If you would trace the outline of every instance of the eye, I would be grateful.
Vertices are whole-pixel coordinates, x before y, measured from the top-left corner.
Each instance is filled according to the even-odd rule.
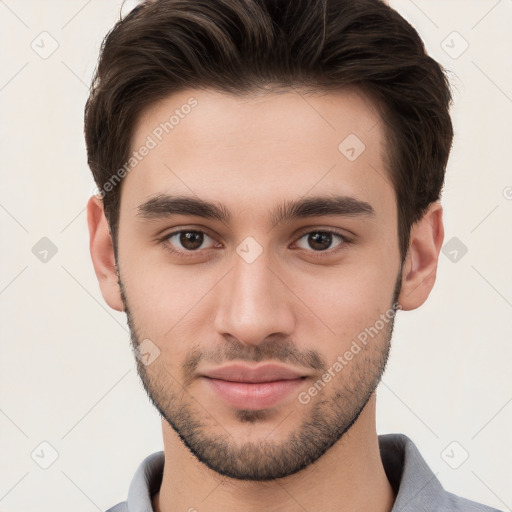
[[[333,247],[337,247],[349,243],[348,239],[339,233],[329,230],[318,230],[316,231],[311,231],[301,236],[297,242],[297,244],[300,248],[305,249],[312,248],[314,252],[327,252],[327,250],[332,248],[333,240],[338,240],[339,242]]]
[[[180,230],[166,235],[162,240],[166,248],[172,252],[186,255],[185,253],[197,252],[198,250],[208,248],[203,246],[206,239],[214,240],[208,235],[202,231],[194,230]]]

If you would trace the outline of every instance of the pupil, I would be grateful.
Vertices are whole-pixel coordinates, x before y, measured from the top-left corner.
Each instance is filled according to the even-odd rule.
[[[324,233],[316,232],[318,233],[310,234],[308,238],[310,245],[314,250],[328,249],[331,244],[332,238],[332,234],[328,233]]]
[[[190,250],[196,249],[200,247],[203,241],[202,237],[202,233],[196,232],[190,231],[192,232],[185,232],[181,233],[180,237],[180,241],[183,246],[184,247]]]

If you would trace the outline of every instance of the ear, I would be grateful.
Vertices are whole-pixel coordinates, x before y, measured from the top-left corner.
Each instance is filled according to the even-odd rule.
[[[116,266],[112,240],[107,220],[104,212],[103,201],[97,196],[92,196],[89,200],[87,206],[87,218],[90,237],[90,251],[94,268],[100,287],[103,296],[108,305],[113,309],[119,311],[124,311],[124,306],[118,281],[118,275]]]
[[[442,206],[438,200],[430,204],[425,214],[411,228],[409,247],[402,271],[402,285],[398,300],[403,310],[413,310],[422,305],[427,299],[435,283],[438,260],[444,237],[444,230],[442,218]]]

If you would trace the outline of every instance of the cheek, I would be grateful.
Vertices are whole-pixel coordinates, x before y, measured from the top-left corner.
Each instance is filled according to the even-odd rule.
[[[301,315],[304,324],[302,328],[314,330],[315,324],[317,336],[322,333],[321,338],[333,340],[333,344],[327,344],[335,350],[341,350],[362,332],[371,327],[379,320],[381,314],[389,313],[396,279],[395,271],[390,269],[386,274],[384,266],[360,264],[334,270],[329,274],[324,274],[321,279],[317,276],[303,275],[299,277],[297,293],[303,300],[309,311],[305,311],[305,316]]]
[[[173,368],[177,368],[190,353],[193,348],[204,344],[212,335],[208,336],[208,320],[205,307],[209,302],[210,293],[219,277],[207,272],[198,279],[198,272],[191,267],[166,265],[146,265],[140,256],[136,260],[126,261],[121,271],[121,275],[127,298],[131,316],[140,341],[148,338],[154,342],[160,350],[161,361],[174,374]]]

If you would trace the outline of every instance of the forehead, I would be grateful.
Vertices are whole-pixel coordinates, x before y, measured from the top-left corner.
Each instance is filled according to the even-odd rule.
[[[373,103],[359,90],[352,88],[329,93],[305,94],[297,90],[238,96],[211,90],[184,90],[159,101],[143,112],[134,128],[130,152],[143,153],[123,181],[122,205],[135,211],[137,205],[159,193],[191,195],[225,204],[228,208],[252,205],[251,211],[257,216],[273,202],[284,199],[295,199],[299,196],[334,192],[370,202],[377,210],[386,203],[394,203],[394,192],[385,167],[385,144],[382,121]]]

